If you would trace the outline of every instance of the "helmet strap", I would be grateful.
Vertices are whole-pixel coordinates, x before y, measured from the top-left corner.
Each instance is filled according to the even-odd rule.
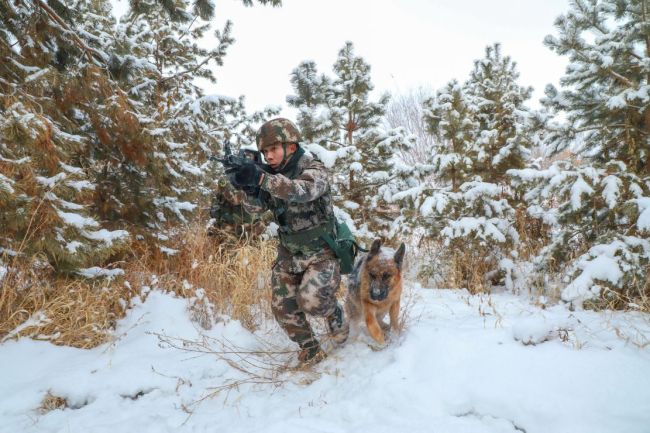
[[[287,154],[287,142],[282,142],[283,156],[283,158],[279,166],[279,170],[281,170],[283,168],[284,168],[288,161]]]

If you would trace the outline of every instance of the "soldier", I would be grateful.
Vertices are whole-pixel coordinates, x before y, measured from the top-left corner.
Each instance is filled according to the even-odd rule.
[[[349,324],[345,319],[343,310],[335,295],[341,279],[339,263],[334,253],[323,239],[327,234],[335,238],[335,217],[333,211],[328,174],[322,162],[309,154],[300,146],[300,134],[296,126],[288,119],[278,118],[264,123],[257,132],[256,141],[258,149],[264,156],[268,165],[264,170],[255,164],[245,164],[232,171],[230,178],[235,187],[246,190],[245,209],[250,212],[272,211],[274,219],[279,227],[279,242],[277,259],[272,269],[272,310],[277,321],[291,339],[300,346],[299,360],[304,363],[316,363],[325,355],[306,318],[306,314],[326,318],[330,336],[335,343],[343,344],[349,335]]]
[[[212,236],[231,235],[240,238],[246,235],[253,239],[259,237],[267,227],[259,215],[246,212],[242,204],[243,199],[239,193],[228,183],[226,179],[222,179],[219,183],[218,189],[213,199],[210,209],[210,216],[215,220],[213,225],[207,233]]]

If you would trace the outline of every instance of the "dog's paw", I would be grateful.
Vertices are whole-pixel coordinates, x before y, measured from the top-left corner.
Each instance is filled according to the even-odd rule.
[[[384,350],[387,346],[387,344],[380,344],[374,341],[372,342],[367,343],[368,347],[373,351],[376,352]]]

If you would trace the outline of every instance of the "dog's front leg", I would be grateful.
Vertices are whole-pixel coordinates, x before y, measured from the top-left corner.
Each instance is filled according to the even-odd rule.
[[[399,299],[392,304],[391,305],[389,310],[390,322],[391,327],[396,333],[399,332],[399,317],[400,305],[400,301]]]
[[[364,307],[365,319],[368,330],[372,338],[377,342],[382,345],[385,343],[384,335],[377,321],[376,316],[376,309],[374,306],[366,304]]]

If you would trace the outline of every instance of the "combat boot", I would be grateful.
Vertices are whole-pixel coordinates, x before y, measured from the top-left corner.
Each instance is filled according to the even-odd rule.
[[[345,318],[344,312],[342,308],[338,302],[334,311],[331,315],[327,317],[327,321],[329,330],[329,334],[331,338],[336,344],[340,345],[344,343],[347,339],[349,335],[350,328],[349,323]]]
[[[315,364],[319,362],[324,359],[326,355],[322,350],[317,340],[311,340],[307,342],[300,345],[301,349],[298,355],[298,358],[301,363],[305,365],[310,365]]]

